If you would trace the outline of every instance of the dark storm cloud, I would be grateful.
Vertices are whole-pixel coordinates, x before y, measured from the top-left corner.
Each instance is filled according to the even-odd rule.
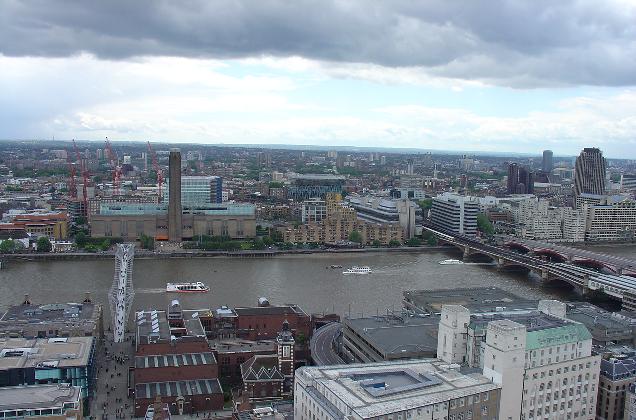
[[[169,55],[190,57],[237,58],[267,55],[282,57],[297,55],[311,59],[335,62],[371,63],[389,67],[421,67],[431,75],[483,81],[506,86],[596,85],[621,86],[636,84],[636,8],[621,2],[532,0],[436,1],[372,1],[368,0],[330,1],[206,1],[29,1],[5,0],[0,3],[0,53],[10,56],[36,56],[59,57],[88,52],[105,59],[122,59],[146,55]]]

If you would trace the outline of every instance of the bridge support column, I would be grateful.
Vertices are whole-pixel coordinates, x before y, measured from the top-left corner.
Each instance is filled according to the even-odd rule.
[[[470,247],[468,246],[464,246],[463,257],[464,260],[468,259],[470,256]]]
[[[550,279],[549,273],[547,269],[543,268],[541,270],[541,279],[544,281],[549,281]]]
[[[617,275],[621,276],[623,273],[623,268],[621,267],[617,267],[616,270],[616,275]]]
[[[502,257],[497,257],[496,260],[497,270],[500,270],[504,268],[505,266],[505,259]]]

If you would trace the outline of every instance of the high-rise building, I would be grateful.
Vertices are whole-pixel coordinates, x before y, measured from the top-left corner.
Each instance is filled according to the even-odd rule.
[[[431,213],[431,221],[434,227],[448,230],[456,233],[468,235],[476,235],[477,229],[477,215],[479,211],[479,203],[473,197],[463,196],[455,194],[446,193],[433,198]]]
[[[589,194],[602,195],[605,191],[605,181],[606,163],[601,151],[597,148],[585,148],[576,159],[575,166],[575,177],[574,188],[575,196],[579,196],[582,194]]]
[[[222,203],[222,178],[215,176],[181,176],[181,203],[182,207],[189,208],[200,206],[207,206]],[[164,202],[170,202],[170,179],[165,183],[168,184],[163,197]]]
[[[179,149],[174,148],[170,150],[169,161],[169,196],[168,219],[168,235],[169,241],[173,241],[177,242],[182,240],[182,215],[181,192],[181,154]]]
[[[545,150],[543,151],[542,164],[542,168],[543,172],[550,173],[552,170],[554,166],[553,165],[553,152],[550,150]]]
[[[592,336],[586,327],[581,323],[566,319],[566,305],[558,301],[544,300],[539,302],[537,310],[506,311],[504,307],[495,313],[475,314],[462,305],[443,305],[438,333],[438,357],[447,363],[466,363],[470,367],[482,367],[484,375],[502,387],[500,413],[502,419],[564,418],[568,412],[576,418],[590,420],[595,419],[598,377],[600,370],[600,356],[592,354]]]
[[[534,173],[516,163],[511,163],[508,167],[508,171],[507,190],[508,194],[533,194],[534,190]]]

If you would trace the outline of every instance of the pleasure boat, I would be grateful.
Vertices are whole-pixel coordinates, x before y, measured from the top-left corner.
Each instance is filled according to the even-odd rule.
[[[455,259],[449,259],[438,262],[441,265],[456,265],[463,264],[463,261]]]
[[[167,283],[166,288],[166,292],[189,293],[196,293],[194,292],[205,293],[211,289],[202,282],[193,282],[191,283]]]
[[[372,272],[369,266],[365,266],[359,267],[357,266],[353,266],[353,267],[342,272],[346,275],[351,274],[367,274],[372,273]]]

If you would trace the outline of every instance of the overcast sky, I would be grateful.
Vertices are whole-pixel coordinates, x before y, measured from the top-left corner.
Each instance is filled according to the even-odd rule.
[[[582,147],[599,146],[607,156],[636,158],[636,1],[505,0],[463,1],[444,0],[250,1],[38,1],[0,0],[0,138],[110,139],[220,143],[263,143],[409,147],[450,150],[538,152],[549,147],[558,154],[577,154]]]

